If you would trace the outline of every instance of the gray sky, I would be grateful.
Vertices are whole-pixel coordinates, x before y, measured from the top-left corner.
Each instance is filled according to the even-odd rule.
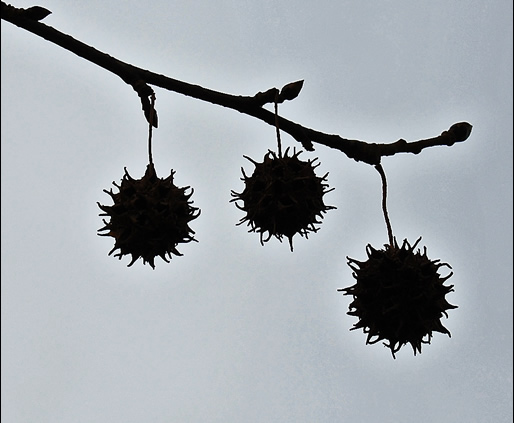
[[[329,171],[329,185],[337,189],[326,196],[326,202],[338,208],[327,213],[318,233],[294,239],[295,251],[273,239],[262,248],[257,235],[236,224],[243,215],[230,201],[230,190],[242,191],[241,166],[249,173],[254,168],[242,155],[261,161],[267,149],[277,149],[274,128],[246,115],[156,88],[159,128],[154,131],[154,159],[158,175],[164,177],[174,168],[176,185],[194,187],[193,203],[203,212],[191,225],[199,242],[178,246],[184,257],[174,257],[169,265],[156,258],[156,269],[107,256],[114,240],[95,234],[102,224],[96,202],[112,204],[103,191],[122,178],[124,165],[133,177],[142,177],[147,163],[147,127],[137,95],[116,76],[36,36],[1,21],[2,137],[2,415],[6,422],[369,422],[398,423],[511,422],[512,414],[512,5],[510,1],[275,1],[271,0],[75,2],[47,0],[39,4],[54,12],[43,22],[120,59],[168,76],[233,94],[250,95],[300,79],[306,80],[299,98],[280,106],[282,116],[321,131],[378,143],[434,137],[457,121],[469,121],[473,126],[472,136],[464,144],[426,149],[419,155],[398,155],[382,160],[389,181],[389,211],[396,238],[413,242],[421,235],[430,257],[453,265],[455,291],[446,298],[457,306],[442,323],[452,332],[452,338],[438,333],[416,358],[408,345],[393,360],[389,351],[380,344],[366,346],[363,331],[348,331],[357,319],[346,314],[351,299],[336,290],[354,284],[345,256],[364,260],[367,243],[379,248],[388,240],[380,206],[381,187],[378,173],[371,167],[322,146],[300,158],[320,157],[319,175]],[[298,144],[284,133],[284,147]],[[19,0],[13,5],[26,8],[35,4]]]

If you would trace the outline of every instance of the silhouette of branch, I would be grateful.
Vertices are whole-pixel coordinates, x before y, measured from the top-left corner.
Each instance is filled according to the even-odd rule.
[[[275,114],[262,107],[268,103],[281,102],[295,98],[301,89],[303,81],[292,82],[281,89],[272,88],[251,96],[231,95],[184,82],[125,63],[39,21],[52,12],[39,6],[23,9],[1,2],[1,19],[35,34],[117,75],[126,83],[132,86],[140,98],[143,110],[148,121],[152,118],[152,125],[157,128],[157,115],[155,111],[152,113],[150,98],[154,92],[150,85],[156,86],[204,101],[232,109],[261,120],[275,127]],[[374,165],[379,165],[382,156],[391,156],[398,153],[420,153],[424,148],[443,145],[450,146],[457,142],[465,141],[471,133],[472,125],[466,122],[456,123],[436,137],[409,142],[403,139],[387,144],[368,143],[358,140],[345,139],[338,135],[324,133],[304,126],[279,116],[278,120],[281,130],[289,134],[308,151],[314,151],[313,142],[339,150],[352,159]]]

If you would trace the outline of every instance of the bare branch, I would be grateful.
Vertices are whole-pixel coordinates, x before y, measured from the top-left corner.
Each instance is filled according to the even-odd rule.
[[[184,82],[125,63],[41,22],[51,12],[37,5],[27,9],[16,8],[1,1],[1,19],[35,34],[119,76],[124,82],[132,86],[141,99],[143,110],[147,120],[150,119],[150,97],[153,93],[152,85],[235,110],[261,120],[275,127],[275,114],[263,108],[264,104],[275,102],[276,94],[280,93],[280,102],[293,99],[298,95],[304,82],[298,81],[287,84],[280,91],[275,87],[251,96],[231,95]],[[374,165],[379,165],[382,156],[389,156],[399,153],[410,153],[417,154],[427,147],[444,145],[450,146],[457,142],[466,141],[473,127],[467,122],[456,123],[436,137],[411,142],[401,139],[395,142],[387,144],[368,143],[363,141],[346,139],[338,135],[328,134],[308,128],[279,116],[279,123],[281,130],[289,134],[307,150],[314,151],[312,143],[316,143],[339,150],[352,159]],[[152,126],[157,127],[157,115],[153,113]]]

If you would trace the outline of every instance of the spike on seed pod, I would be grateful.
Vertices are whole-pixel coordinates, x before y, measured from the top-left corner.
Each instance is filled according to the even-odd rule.
[[[309,232],[316,232],[320,229],[314,225],[322,223],[318,219],[323,217],[323,213],[336,207],[324,205],[323,196],[331,190],[326,183],[328,173],[321,177],[316,176],[314,169],[320,164],[314,164],[315,160],[302,161],[298,157],[301,152],[294,150],[292,155],[288,157],[289,147],[283,156],[279,157],[271,150],[266,153],[262,163],[257,162],[247,156],[243,156],[254,164],[255,168],[252,176],[248,177],[242,169],[245,187],[242,193],[231,192],[234,198],[230,201],[235,203],[238,208],[247,214],[239,220],[238,226],[246,221],[250,228],[249,232],[259,232],[262,246],[274,235],[280,242],[284,237],[288,238],[291,251],[293,251],[293,235],[298,234],[307,238]],[[241,200],[242,204],[236,202]]]
[[[110,195],[114,203],[112,206],[98,205],[103,212],[100,216],[110,216],[110,221],[103,220],[105,226],[98,230],[100,236],[110,236],[115,238],[115,244],[109,255],[119,250],[114,256],[120,259],[125,255],[131,255],[130,267],[138,258],[142,258],[144,264],[149,263],[151,267],[155,268],[154,258],[158,256],[168,263],[172,253],[178,256],[182,255],[176,248],[178,244],[196,241],[193,236],[194,232],[189,226],[189,222],[197,218],[201,210],[192,206],[191,198],[193,191],[185,193],[191,187],[177,188],[173,182],[174,171],[165,179],[157,177],[153,164],[148,164],[145,175],[140,179],[135,179],[130,176],[126,168],[120,185],[113,183],[119,190],[116,194],[111,190],[105,192]]]
[[[405,239],[400,249],[395,239],[394,246],[386,245],[384,250],[376,250],[369,243],[366,249],[369,260],[362,262],[348,257],[348,264],[352,270],[357,283],[349,288],[338,289],[345,295],[353,296],[347,315],[356,316],[359,320],[351,330],[362,328],[367,337],[366,344],[373,344],[382,340],[388,341],[383,344],[391,350],[393,358],[403,345],[410,343],[414,351],[414,355],[421,352],[421,344],[430,344],[433,331],[451,336],[450,332],[442,325],[440,320],[443,315],[447,317],[447,310],[458,307],[447,302],[445,295],[453,291],[453,285],[446,286],[442,284],[454,273],[441,277],[438,272],[440,267],[452,267],[438,260],[431,260],[426,256],[426,246],[422,255],[420,250],[413,252],[420,240],[421,236],[412,247]]]

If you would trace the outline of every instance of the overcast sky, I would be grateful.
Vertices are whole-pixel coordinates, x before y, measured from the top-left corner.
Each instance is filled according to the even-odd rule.
[[[118,77],[10,23],[1,22],[2,254],[2,418],[11,423],[270,422],[499,423],[512,421],[512,145],[512,1],[315,1],[267,0],[75,2],[44,0],[39,4],[53,12],[43,22],[121,60],[158,73],[232,94],[249,95],[304,78],[305,84],[298,98],[279,107],[283,116],[317,130],[371,142],[383,143],[432,137],[460,121],[469,121],[474,129],[468,141],[453,146],[428,148],[418,155],[403,154],[383,159],[389,185],[389,211],[395,237],[413,242],[420,236],[430,258],[449,263],[454,270],[448,302],[460,306],[441,320],[453,337],[437,333],[416,357],[408,345],[394,359],[381,343],[366,346],[363,331],[349,331],[357,319],[346,314],[351,298],[336,291],[354,284],[345,256],[363,260],[368,242],[378,249],[388,241],[381,209],[380,177],[373,168],[320,145],[300,158],[320,158],[319,175],[329,172],[328,183],[336,190],[326,195],[326,203],[338,208],[327,213],[318,233],[294,239],[295,250],[275,239],[261,247],[258,235],[236,224],[244,214],[230,202],[230,190],[242,191],[241,166],[250,174],[254,168],[244,155],[260,161],[268,149],[276,149],[275,128],[248,116],[156,87],[159,128],[154,131],[154,160],[158,175],[165,178],[174,168],[176,185],[194,187],[193,202],[203,213],[191,225],[199,242],[178,246],[183,255],[167,264],[157,257],[155,271],[150,266],[106,256],[114,245],[113,238],[96,236],[102,224],[97,203],[113,204],[103,191],[122,178],[125,166],[133,177],[141,178],[147,163],[147,126],[137,94]],[[299,146],[288,134],[282,135],[283,146]],[[15,0],[15,7],[33,7],[34,2]]]

